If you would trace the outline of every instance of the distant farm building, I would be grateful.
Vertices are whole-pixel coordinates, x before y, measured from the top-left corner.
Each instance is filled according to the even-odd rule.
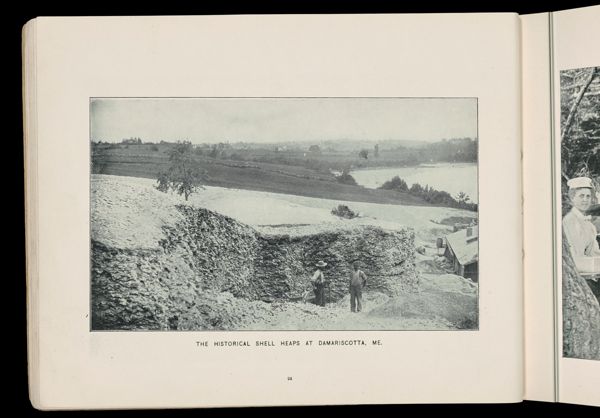
[[[468,278],[476,282],[478,281],[478,226],[470,226],[466,228],[445,236],[446,248],[444,255],[449,261],[453,263],[453,269],[455,274]]]

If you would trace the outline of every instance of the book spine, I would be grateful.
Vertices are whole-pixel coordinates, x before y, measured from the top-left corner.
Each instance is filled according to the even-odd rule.
[[[38,250],[38,218],[38,173],[37,164],[38,160],[37,141],[37,95],[36,20],[34,19],[26,23],[22,30],[22,68],[23,120],[24,172],[25,203],[26,264],[27,333],[28,345],[28,360],[29,392],[30,400],[33,406],[40,410],[39,387],[39,361],[38,306],[39,301]]]

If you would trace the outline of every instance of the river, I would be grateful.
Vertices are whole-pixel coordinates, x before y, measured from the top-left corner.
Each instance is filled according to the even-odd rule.
[[[405,180],[409,187],[414,183],[418,183],[422,186],[428,185],[438,190],[449,192],[454,198],[460,192],[466,193],[470,198],[470,202],[474,203],[478,203],[478,194],[477,163],[438,163],[436,164],[425,164],[417,166],[392,168],[373,168],[357,170],[350,172],[358,184],[368,188],[378,188],[386,181],[391,180],[394,176],[398,176],[402,179]]]

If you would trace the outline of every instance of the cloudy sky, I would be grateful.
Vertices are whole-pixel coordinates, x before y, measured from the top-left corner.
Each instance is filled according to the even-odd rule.
[[[113,99],[97,98],[90,101],[91,140],[117,142],[125,138],[138,137],[145,141],[169,141],[186,139],[196,143],[237,142],[271,143],[275,142],[350,139],[379,141],[388,139],[405,140],[436,141],[444,138],[477,137],[477,101],[471,98],[431,99],[396,98],[317,98],[313,99],[301,98],[233,98],[229,99],[219,98],[134,99],[126,98]]]

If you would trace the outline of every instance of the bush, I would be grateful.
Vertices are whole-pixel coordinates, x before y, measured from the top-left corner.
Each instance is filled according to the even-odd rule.
[[[353,185],[357,185],[357,183],[353,177],[349,173],[347,169],[343,170],[342,174],[338,176],[336,176],[336,180],[340,183],[342,184]]]
[[[409,188],[406,182],[397,175],[390,180],[385,182],[379,189],[393,190],[401,192],[409,193],[410,195],[418,197],[431,204],[473,211],[477,211],[477,204],[469,202],[470,198],[466,193],[460,192],[455,198],[447,192],[437,190],[427,185],[423,188],[420,184],[415,183]]]
[[[337,208],[332,209],[331,213],[339,217],[349,219],[355,218],[359,216],[356,212],[352,211],[348,206],[344,205],[338,205]]]
[[[423,191],[423,187],[418,183],[414,183],[411,187],[409,191],[410,194],[416,195],[420,195]]]
[[[321,150],[319,146],[317,145],[311,145],[309,148],[309,152],[316,155],[321,155]]]
[[[396,176],[391,179],[392,180],[386,181],[381,187],[380,185],[380,189],[393,190],[399,191],[402,192],[407,192],[409,189],[407,183],[402,179],[398,177],[400,176]]]

